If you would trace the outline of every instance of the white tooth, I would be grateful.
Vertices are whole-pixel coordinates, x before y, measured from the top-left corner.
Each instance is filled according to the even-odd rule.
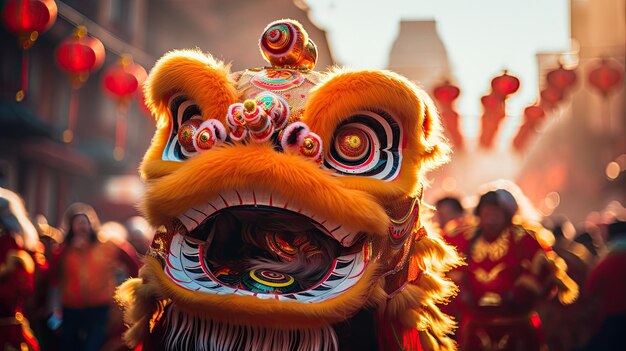
[[[258,205],[263,205],[267,206],[272,202],[273,204],[273,198],[269,192],[264,190],[254,191],[256,199],[257,206]]]
[[[344,240],[343,246],[349,247],[353,245],[358,238],[358,236],[359,232],[355,231],[351,231],[353,232],[350,232]]]
[[[207,202],[209,207],[216,212],[217,211],[221,209],[226,207],[223,200],[218,196],[215,198],[214,198]]]
[[[272,206],[275,207],[280,208],[284,208],[284,206],[286,203],[286,202],[280,195],[273,193],[272,198]]]
[[[313,220],[317,220],[320,219],[316,217],[314,213],[310,210],[305,208],[302,208],[300,212],[303,215],[313,219]],[[301,208],[296,209],[297,210]]]
[[[256,296],[257,298],[262,299],[274,299],[275,297],[275,295],[274,294],[258,293]]]
[[[221,196],[220,201],[228,203],[228,207],[237,206],[241,205],[241,202],[236,192],[234,191],[227,191],[229,192],[224,192],[220,194]]]
[[[197,224],[195,221],[183,214],[183,215],[178,216],[179,221],[180,220],[187,230],[189,232],[196,228]]]
[[[192,218],[198,222],[198,223],[202,223],[207,216],[206,212],[200,209],[197,208],[202,206],[197,206],[196,208],[192,208],[187,211],[184,216]]]
[[[238,192],[242,199],[244,205],[253,205],[255,202],[255,198],[256,194],[253,195],[253,190],[248,190],[243,189],[239,190],[235,190]]]

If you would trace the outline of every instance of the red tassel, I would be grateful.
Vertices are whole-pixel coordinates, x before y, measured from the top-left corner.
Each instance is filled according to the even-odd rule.
[[[128,101],[120,101],[118,104],[116,120],[116,133],[114,153],[114,158],[119,161],[123,159],[125,155],[126,129],[126,118],[128,107]]]
[[[21,78],[21,88],[16,94],[16,101],[21,102],[26,96],[28,88],[28,84],[29,80],[28,81],[29,67],[29,54],[27,50],[22,50]]]
[[[79,105],[79,98],[77,89],[71,89],[70,102],[68,116],[68,122],[67,129],[63,133],[63,140],[67,143],[71,143],[74,139],[74,130],[77,118],[78,111]]]

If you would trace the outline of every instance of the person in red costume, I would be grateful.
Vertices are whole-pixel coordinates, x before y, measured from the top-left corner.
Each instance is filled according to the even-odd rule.
[[[475,211],[479,223],[456,236],[455,244],[460,251],[464,252],[468,262],[462,280],[460,297],[464,306],[458,340],[460,349],[466,351],[482,350],[531,351],[546,349],[539,329],[540,319],[534,311],[536,306],[548,297],[555,286],[554,268],[533,234],[520,225],[513,224],[513,218],[518,210],[518,204],[510,192],[502,188],[494,191],[490,191],[481,196]]]
[[[28,219],[22,202],[18,195],[5,189],[0,188],[0,350],[39,350],[39,346],[30,328],[24,313],[25,300],[33,294],[35,263],[27,250],[34,252],[38,243],[35,228]]]
[[[65,218],[67,231],[66,236],[54,264],[54,271],[62,308],[62,325],[62,350],[83,350],[94,351],[101,350],[107,338],[107,328],[110,307],[113,303],[113,297],[116,286],[115,273],[121,265],[130,276],[137,276],[138,265],[134,257],[110,241],[104,242],[98,241],[96,234],[99,228],[99,220],[94,210],[91,206],[81,203],[75,203],[68,208]]]

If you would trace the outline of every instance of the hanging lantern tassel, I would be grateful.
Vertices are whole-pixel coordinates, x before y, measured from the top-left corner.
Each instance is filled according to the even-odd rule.
[[[29,50],[23,50],[22,53],[21,76],[21,88],[16,94],[15,98],[17,102],[21,102],[25,97],[27,93],[28,88],[29,64]]]
[[[494,140],[500,125],[505,117],[505,103],[502,96],[497,94],[489,94],[491,95],[486,95],[481,98],[481,102],[483,106],[483,114],[481,118],[481,127],[479,139],[479,145],[486,150],[492,148]]]
[[[536,103],[526,107],[524,111],[524,123],[520,127],[512,142],[514,149],[518,152],[522,152],[526,149],[528,142],[535,133],[538,126],[542,124],[545,117],[545,109],[539,104]]]
[[[129,104],[129,100],[119,100],[117,105],[116,128],[115,136],[114,159],[118,161],[124,159],[125,155],[126,134],[127,124],[126,118]]]
[[[79,106],[79,97],[77,88],[72,88],[70,95],[70,101],[68,115],[68,122],[66,130],[64,130],[63,135],[63,141],[67,143],[71,143],[74,138],[74,131],[76,124]]]

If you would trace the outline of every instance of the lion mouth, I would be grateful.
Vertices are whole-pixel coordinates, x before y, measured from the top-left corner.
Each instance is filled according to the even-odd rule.
[[[362,233],[343,229],[343,225],[330,223],[300,208],[292,208],[273,195],[264,196],[254,192],[235,192],[233,200],[221,195],[215,200],[191,209],[179,217],[185,228],[174,235],[166,262],[165,273],[179,286],[188,290],[216,294],[252,295],[261,298],[271,298],[284,301],[321,302],[337,296],[348,290],[357,283],[365,271],[371,250],[369,242]]]

